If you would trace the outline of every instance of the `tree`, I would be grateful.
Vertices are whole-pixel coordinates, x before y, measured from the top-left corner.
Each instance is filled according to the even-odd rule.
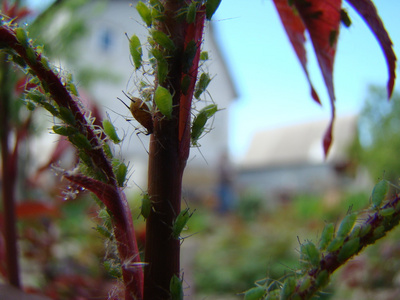
[[[399,116],[400,112],[400,95],[395,92],[392,97],[392,101],[388,102],[384,101],[386,92],[382,87],[371,86],[368,91],[368,95],[365,103],[359,118],[359,122],[358,133],[351,150],[353,158],[360,164],[366,166],[369,171],[372,178],[386,178],[397,182],[400,169],[400,165],[397,160],[397,150],[400,146]]]
[[[210,76],[205,73],[198,76],[204,25],[212,16],[220,4],[220,0],[194,1],[170,0],[150,0],[148,5],[139,1],[136,7],[149,31],[148,44],[150,55],[147,61],[143,59],[142,43],[136,35],[130,37],[130,50],[136,71],[154,74],[154,83],[145,85],[140,99],[132,99],[131,113],[150,133],[148,194],[142,208],[146,205],[148,209],[142,213],[146,219],[146,239],[144,264],[140,261],[130,211],[123,191],[127,167],[113,157],[109,144],[120,142],[111,123],[103,123],[103,128],[93,125],[93,120],[85,116],[79,103],[75,85],[71,78],[57,73],[45,56],[29,37],[27,31],[10,20],[3,20],[0,29],[0,45],[4,60],[10,59],[26,73],[30,85],[25,94],[25,101],[28,107],[42,106],[60,121],[52,128],[55,133],[65,136],[77,149],[81,163],[77,169],[63,172],[65,178],[93,192],[107,212],[120,260],[125,299],[183,299],[179,260],[181,239],[179,235],[193,213],[188,209],[181,210],[181,190],[182,178],[191,144],[195,145],[208,120],[218,110],[214,104],[201,110],[191,121],[192,98],[206,89]],[[325,227],[318,247],[310,241],[301,245],[302,270],[286,280],[281,289],[266,282],[260,283],[245,293],[245,299],[287,299],[310,298],[328,282],[330,276],[336,269],[369,244],[373,243],[399,222],[400,216],[399,198],[395,197],[384,203],[387,181],[378,183],[373,195],[373,204],[369,210],[371,216],[359,226],[354,226],[358,213],[347,214],[336,233],[332,223]],[[332,74],[338,34],[341,20],[348,24],[347,14],[341,9],[341,0],[274,0],[290,40],[307,76],[304,42],[305,30],[310,35],[330,98],[332,110],[332,119],[324,138],[324,148],[326,155],[332,142],[332,129],[335,113],[334,108],[335,98]],[[389,71],[388,94],[392,93],[394,83],[395,59],[390,39],[371,0],[347,0],[365,20],[376,36],[385,54]],[[319,97],[310,83],[313,99],[319,103]],[[2,97],[2,104],[10,99]]]

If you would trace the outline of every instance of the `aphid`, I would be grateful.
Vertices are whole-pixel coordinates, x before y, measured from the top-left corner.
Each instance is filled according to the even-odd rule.
[[[359,226],[355,226],[351,232],[349,236],[350,239],[353,239],[359,236],[361,231],[361,226],[357,225]]]
[[[72,125],[73,127],[76,123],[76,120],[73,114],[70,109],[61,106],[60,108],[59,106],[59,118],[66,122],[66,123]]]
[[[27,57],[28,57],[29,61],[33,64],[37,63],[36,62],[36,54],[34,50],[30,47],[26,47],[28,48],[25,48]]]
[[[192,1],[189,5],[187,9],[186,16],[186,22],[190,24],[195,22],[197,6],[197,3],[194,1]]]
[[[381,216],[388,216],[392,215],[395,211],[395,208],[391,207],[387,207],[389,208],[381,209],[379,213],[380,213]]]
[[[155,48],[152,48],[150,52],[152,52],[151,53],[157,61],[157,67],[156,65],[158,81],[160,83],[164,82],[167,76],[168,72],[168,64],[166,60],[162,54],[161,51]]]
[[[221,0],[207,0],[206,5],[206,17],[208,20],[212,20],[211,19],[221,2]]]
[[[337,250],[343,245],[344,239],[345,238],[340,237],[336,237],[331,241],[327,247],[327,251],[329,252],[333,252]]]
[[[170,299],[173,300],[183,300],[183,293],[182,282],[180,278],[174,274],[171,279],[170,282]]]
[[[36,106],[33,102],[29,101],[25,101],[26,108],[30,111],[33,111],[36,107]]]
[[[374,209],[379,208],[381,204],[386,197],[387,194],[389,190],[389,183],[387,180],[383,179],[382,179],[375,185],[373,189],[371,198],[372,202],[372,206]]]
[[[214,104],[210,104],[202,109],[200,111],[193,121],[191,131],[191,136],[192,144],[197,146],[197,142],[204,130],[206,124],[209,118],[210,118],[218,111],[218,107]]]
[[[79,149],[89,150],[93,147],[92,146],[90,142],[85,135],[84,135],[80,133],[78,133],[68,136],[69,141],[73,144]]]
[[[322,232],[320,241],[319,245],[319,249],[322,251],[325,250],[328,245],[332,240],[334,236],[334,224],[332,223],[328,223],[330,224],[326,224]]]
[[[174,43],[168,36],[168,35],[163,32],[157,30],[153,30],[151,33],[152,37],[157,44],[166,49],[172,51],[174,51],[176,47]]]
[[[141,44],[139,39],[134,33],[129,40],[129,45],[130,53],[132,57],[135,67],[136,70],[140,68],[142,64],[142,56],[143,54]]]
[[[73,127],[70,126],[54,125],[52,128],[55,133],[61,135],[66,136],[70,136],[74,134],[78,133],[77,129]]]
[[[100,234],[109,239],[113,239],[113,235],[106,227],[101,225],[98,225],[97,224],[96,229]]]
[[[104,266],[106,270],[112,277],[117,278],[121,278],[122,276],[121,266],[118,264],[116,264],[111,261],[108,260],[104,262]]]
[[[276,290],[269,291],[267,297],[266,296],[265,300],[279,300],[280,298],[280,290],[278,289],[274,289]]]
[[[171,119],[172,115],[172,96],[169,91],[169,90],[159,85],[158,86],[155,92],[154,99],[155,102],[159,110],[167,119]]]
[[[200,54],[200,60],[205,61],[209,59],[209,56],[207,51],[202,51]]]
[[[357,218],[357,213],[353,213],[346,215],[344,219],[342,221],[337,232],[337,236],[340,237],[344,237],[350,232],[354,225]]]
[[[118,144],[122,141],[118,136],[116,130],[114,126],[108,119],[104,119],[102,123],[105,134],[116,144]]]
[[[193,214],[193,212],[191,213],[189,212],[189,208],[185,208],[187,209],[182,210],[176,218],[173,224],[172,229],[172,237],[175,239],[179,239],[182,231],[186,225],[188,221]]]
[[[116,176],[117,182],[119,187],[123,187],[126,179],[127,171],[127,166],[122,162],[120,162],[116,167],[114,171]]]
[[[348,15],[347,11],[345,9],[341,9],[340,14],[340,18],[343,25],[348,28],[349,27],[351,26],[352,22],[349,16]]]
[[[385,229],[384,225],[380,225],[382,226],[379,226],[374,230],[373,234],[373,238],[376,240],[384,236],[385,234]]]
[[[187,75],[185,75],[182,80],[181,83],[181,89],[183,94],[186,95],[191,81],[190,77]]]
[[[342,262],[346,260],[352,256],[359,250],[360,244],[360,238],[355,238],[346,242],[343,246],[339,252],[338,257],[339,262]]]
[[[147,132],[147,134],[152,134],[153,132],[153,122],[152,115],[149,108],[146,103],[139,98],[135,97],[130,97],[126,95],[131,101],[131,105],[129,106],[122,101],[122,100],[118,98],[130,111],[132,115],[140,124],[146,128]]]
[[[144,22],[146,23],[147,27],[151,27],[152,23],[152,16],[151,11],[148,6],[143,3],[144,2],[139,1],[136,7],[136,9]]]
[[[245,292],[244,293],[244,300],[256,300],[263,299],[264,295],[265,295],[266,291],[265,287],[261,286],[257,286],[250,289]]]
[[[300,250],[301,256],[301,260],[306,263],[305,264],[307,267],[310,263],[312,267],[318,267],[319,265],[320,258],[320,254],[314,243],[310,242],[306,243],[301,245]]]
[[[74,96],[78,96],[78,94],[79,96],[78,91],[76,87],[75,84],[74,84],[71,82],[67,84],[67,88]]]
[[[361,227],[359,236],[362,237],[363,237],[368,234],[371,230],[372,227],[371,224],[367,223],[369,224],[365,224],[362,226]]]
[[[186,46],[184,51],[183,58],[183,72],[187,74],[192,66],[194,58],[196,54],[198,47],[196,44],[197,43],[193,40],[191,40]]]
[[[18,41],[24,48],[28,47],[29,41],[28,37],[27,32],[24,28],[19,27],[15,29],[15,33]]]
[[[289,299],[296,287],[296,282],[294,278],[290,277],[285,280],[285,281],[280,294],[281,298],[279,299],[284,300]]]
[[[144,192],[142,198],[141,214],[146,220],[149,216],[152,208],[152,204],[150,198],[150,197],[147,192]]]
[[[206,90],[208,86],[211,81],[211,79],[208,73],[202,73],[200,77],[198,82],[197,82],[195,91],[194,95],[196,99],[199,99],[200,95]]]
[[[42,102],[41,104],[43,108],[44,108],[54,116],[57,117],[59,116],[59,112],[56,108],[56,107],[51,104],[47,102]]]
[[[41,63],[44,68],[48,71],[50,70],[50,66],[48,61],[47,58],[42,55],[41,58]]]
[[[308,276],[306,276],[302,281],[300,284],[299,288],[299,292],[303,292],[308,289],[311,285],[311,278]]]
[[[315,286],[319,288],[321,288],[328,284],[329,282],[329,274],[327,270],[322,270],[318,275],[315,281]]]

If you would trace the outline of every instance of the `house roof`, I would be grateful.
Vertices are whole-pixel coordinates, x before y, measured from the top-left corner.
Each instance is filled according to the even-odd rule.
[[[346,150],[352,141],[356,133],[357,121],[357,117],[353,115],[336,119],[333,134],[333,141],[327,160],[324,159],[322,143],[323,137],[330,120],[322,120],[293,125],[259,132],[255,134],[247,153],[239,165],[243,168],[248,169],[261,168],[292,165],[297,164],[319,164],[327,162],[339,162],[346,158]]]

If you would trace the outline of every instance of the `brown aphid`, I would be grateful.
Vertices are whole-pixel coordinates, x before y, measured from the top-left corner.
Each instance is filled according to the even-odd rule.
[[[148,106],[144,101],[139,98],[135,97],[129,97],[129,96],[125,94],[131,101],[131,105],[129,106],[124,102],[120,99],[118,98],[130,111],[132,115],[140,124],[146,128],[147,132],[147,134],[152,134],[153,132],[153,122],[152,115]]]

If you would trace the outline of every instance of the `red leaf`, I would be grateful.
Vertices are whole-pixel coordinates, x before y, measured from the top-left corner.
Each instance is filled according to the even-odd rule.
[[[388,67],[389,74],[389,78],[387,86],[388,92],[388,98],[390,98],[393,91],[395,78],[396,58],[395,54],[392,47],[392,42],[383,24],[373,3],[369,0],[346,0],[362,17],[376,37],[384,53],[385,57]]]
[[[307,64],[306,51],[304,45],[306,40],[304,35],[305,31],[305,26],[299,15],[295,13],[294,7],[292,7],[288,4],[288,0],[274,0],[274,3],[286,32],[293,47],[297,56],[306,75],[308,81],[310,85],[312,98],[318,103],[321,104],[320,100],[312,84],[307,68]]]

